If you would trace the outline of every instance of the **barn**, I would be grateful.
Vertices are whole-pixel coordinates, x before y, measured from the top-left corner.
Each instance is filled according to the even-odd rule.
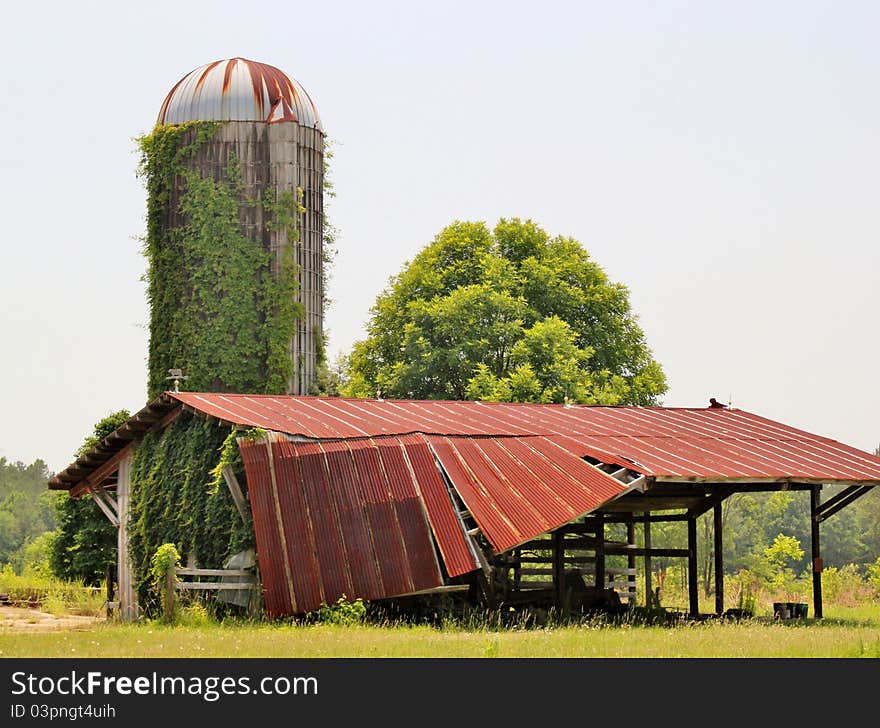
[[[880,458],[850,446],[740,409],[718,405],[690,408],[532,404],[461,401],[431,401],[165,391],[124,424],[50,480],[49,487],[94,500],[117,528],[120,615],[132,620],[138,613],[127,534],[132,458],[145,435],[164,431],[180,416],[201,419],[236,435],[244,482],[229,468],[223,473],[238,508],[252,520],[263,607],[270,618],[303,614],[340,599],[391,600],[431,594],[456,594],[489,606],[547,603],[560,607],[621,604],[636,598],[635,568],[640,559],[647,577],[643,598],[651,604],[651,558],[674,557],[686,562],[690,615],[698,617],[697,518],[711,511],[714,521],[715,608],[719,614],[724,610],[722,502],[737,492],[792,490],[809,492],[814,617],[822,618],[821,523],[880,484]],[[665,521],[686,522],[688,547],[676,549],[652,547],[651,524]],[[833,488],[833,496],[822,499],[823,488]]]

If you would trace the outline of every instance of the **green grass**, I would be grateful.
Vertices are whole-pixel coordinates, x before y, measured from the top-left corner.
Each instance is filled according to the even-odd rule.
[[[825,619],[778,622],[763,618],[735,622],[712,620],[669,626],[626,624],[614,626],[600,622],[550,628],[506,629],[411,626],[373,626],[303,625],[260,623],[228,623],[203,626],[166,626],[155,622],[132,625],[104,622],[89,630],[26,634],[0,631],[0,657],[308,657],[323,658],[394,657],[653,658],[850,658],[857,657],[880,658],[880,605],[850,609],[831,609]]]

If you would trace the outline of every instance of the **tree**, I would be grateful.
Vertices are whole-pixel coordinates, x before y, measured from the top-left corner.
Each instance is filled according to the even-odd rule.
[[[627,287],[611,281],[579,242],[569,237],[551,237],[531,220],[501,219],[492,231],[482,222],[453,222],[396,275],[371,309],[367,338],[356,343],[348,359],[343,393],[352,396],[374,396],[379,389],[386,396],[428,399],[475,399],[535,402],[654,405],[667,388],[664,372],[654,359],[629,304]]]
[[[58,530],[52,542],[49,560],[53,573],[60,578],[79,581],[91,585],[98,584],[104,578],[106,565],[116,561],[117,532],[114,527],[90,497],[76,499],[64,496],[57,503]],[[93,432],[76,452],[77,457],[86,452],[129,419],[128,410],[120,410],[100,420],[94,427]]]
[[[50,474],[44,461],[38,459],[29,465],[19,462],[11,462],[0,456],[0,565],[11,562],[17,571],[21,569],[24,550],[29,543],[55,526],[54,502],[57,495],[45,489]]]

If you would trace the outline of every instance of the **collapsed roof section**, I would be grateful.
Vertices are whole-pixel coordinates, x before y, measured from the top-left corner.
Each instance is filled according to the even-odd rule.
[[[446,577],[456,577],[482,568],[480,548],[471,537],[481,531],[497,555],[574,520],[624,491],[627,486],[542,437],[482,438],[412,435],[321,441],[291,441],[279,433],[269,433],[262,440],[239,439],[251,503],[267,612],[274,616],[306,612],[334,602],[343,596],[377,600],[444,587],[435,542]],[[477,523],[477,530],[468,528],[465,517]]]

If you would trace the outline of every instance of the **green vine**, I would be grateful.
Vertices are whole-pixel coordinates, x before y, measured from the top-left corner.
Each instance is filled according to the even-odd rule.
[[[148,390],[151,398],[168,388],[167,369],[182,368],[187,376],[187,388],[193,391],[228,391],[283,394],[294,369],[288,350],[304,308],[296,300],[298,273],[293,247],[298,242],[297,221],[302,209],[299,199],[288,189],[273,199],[271,191],[261,199],[248,199],[244,194],[240,162],[233,156],[217,178],[203,177],[191,169],[190,161],[201,146],[212,139],[220,125],[215,122],[195,122],[186,124],[158,126],[152,134],[138,139],[142,154],[138,174],[146,180],[148,199],[147,234],[142,249],[149,262],[146,278],[151,313]],[[263,240],[250,239],[242,220],[267,217],[266,230],[284,230],[288,244],[282,247],[277,271],[272,271],[271,254]]]
[[[279,263],[279,275],[267,277],[265,288],[268,307],[266,319],[267,370],[266,393],[284,393],[294,372],[294,363],[290,356],[290,345],[297,323],[305,314],[304,306],[296,301],[298,268],[295,260],[293,244],[282,248]],[[305,209],[301,204],[302,190],[297,188],[295,197],[292,191],[286,190],[275,197],[272,190],[267,190],[261,202],[262,206],[271,216],[266,229],[285,231],[289,241],[298,241],[297,221]]]
[[[255,546],[251,521],[243,522],[222,476],[223,465],[231,464],[241,487],[245,485],[243,467],[235,443],[236,432],[185,412],[163,431],[148,433],[140,444],[132,460],[132,484],[129,529],[131,554],[141,602],[149,612],[151,593],[151,557],[163,543],[173,543],[181,554],[194,553],[200,567],[220,569],[228,556]]]

